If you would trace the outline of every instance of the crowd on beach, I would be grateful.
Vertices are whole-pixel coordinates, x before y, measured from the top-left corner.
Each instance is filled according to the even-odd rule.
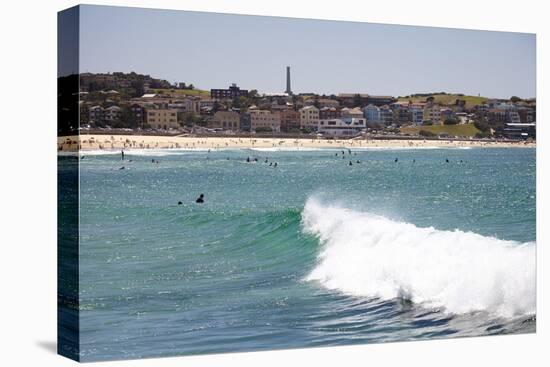
[[[520,141],[512,142],[473,140],[412,140],[390,139],[335,139],[331,140],[325,139],[252,138],[220,137],[184,137],[115,135],[111,136],[103,135],[83,135],[79,137],[58,137],[58,151],[92,150],[135,149],[212,149],[235,148],[268,148],[277,149],[336,148],[344,147],[365,148],[415,148],[438,147],[534,147],[536,143]]]

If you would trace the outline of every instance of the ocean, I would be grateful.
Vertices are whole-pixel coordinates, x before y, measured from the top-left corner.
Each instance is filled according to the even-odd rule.
[[[119,152],[99,151],[81,152],[80,169],[80,306],[80,358],[87,361],[373,343],[535,332],[536,262],[535,148],[412,149],[365,149],[257,150],[127,150],[123,161]],[[194,202],[201,192],[206,200],[202,205]]]

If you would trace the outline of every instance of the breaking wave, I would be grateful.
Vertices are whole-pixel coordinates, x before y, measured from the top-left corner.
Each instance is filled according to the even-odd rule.
[[[446,231],[430,228],[421,228],[409,223],[396,221],[365,212],[360,212],[336,205],[325,204],[314,198],[309,198],[301,215],[304,232],[317,236],[323,246],[318,256],[318,262],[306,279],[310,281],[319,281],[324,287],[355,296],[388,299],[404,298],[431,308],[440,308],[455,314],[483,311],[502,317],[510,317],[536,313],[536,247],[534,242],[523,243],[498,239],[460,230]]]

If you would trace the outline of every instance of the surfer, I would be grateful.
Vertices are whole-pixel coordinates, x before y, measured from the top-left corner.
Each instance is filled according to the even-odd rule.
[[[250,158],[248,157],[247,156],[246,162],[250,163],[248,162],[250,162]]]
[[[123,170],[126,168],[123,166],[119,168],[119,170]]]
[[[196,203],[204,203],[204,194],[201,193],[199,197],[196,199]]]
[[[178,201],[178,205],[182,205],[182,202],[180,201]]]
[[[125,151],[121,150],[121,160],[124,160],[124,152]]]
[[[396,159],[393,161],[397,163],[398,162],[398,158],[394,158]]]
[[[278,167],[276,166],[278,165],[276,161],[274,164],[274,167]]]
[[[352,166],[353,165],[351,159],[349,162],[349,166]]]
[[[445,163],[449,163],[449,161],[447,157],[445,161],[447,162]]]

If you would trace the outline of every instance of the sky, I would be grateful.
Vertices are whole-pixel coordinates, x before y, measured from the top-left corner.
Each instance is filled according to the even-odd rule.
[[[524,98],[536,97],[536,38],[535,34],[376,24],[368,23],[237,15],[182,11],[81,5],[80,20],[80,72],[128,72],[133,71],[174,82],[192,83],[200,89],[225,88],[236,82],[242,89],[256,89],[261,93],[282,93],[286,86],[286,65],[291,66],[292,89],[294,93],[314,92],[321,94],[356,93],[401,96],[417,93],[438,92],[459,93],[497,98],[508,98],[514,95]]]

